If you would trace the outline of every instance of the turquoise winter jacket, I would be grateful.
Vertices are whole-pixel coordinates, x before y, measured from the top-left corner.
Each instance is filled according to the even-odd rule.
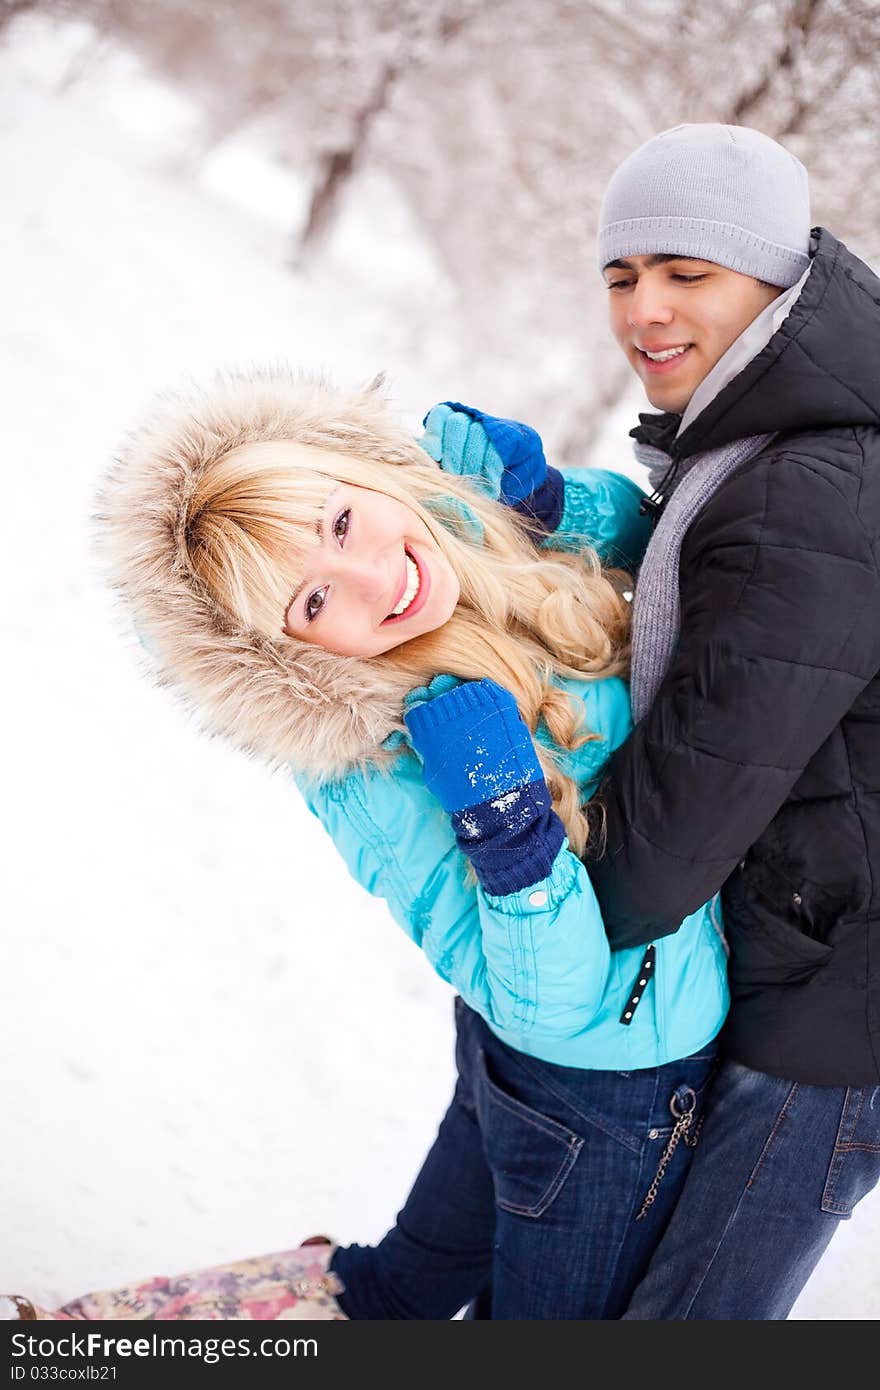
[[[355,772],[333,783],[293,774],[309,806],[328,831],[355,879],[374,895],[384,898],[393,917],[425,954],[433,967],[484,1020],[497,1036],[518,1051],[553,1063],[580,1068],[626,1070],[662,1064],[698,1051],[715,1037],[727,1013],[726,956],[716,899],[688,917],[676,933],[661,938],[650,953],[641,948],[611,953],[587,871],[565,840],[547,877],[518,892],[494,897],[466,881],[467,860],[457,846],[449,818],[423,784],[419,758],[403,736],[391,771]],[[575,550],[588,540],[608,563],[636,566],[648,535],[638,511],[641,491],[623,476],[590,469],[563,470],[564,506],[559,528],[544,544]],[[558,684],[583,703],[587,727],[601,737],[563,755],[561,766],[579,785],[584,803],[595,793],[610,755],[631,729],[628,688],[620,679],[587,680],[559,677]],[[542,720],[534,736],[548,747],[553,744]]]

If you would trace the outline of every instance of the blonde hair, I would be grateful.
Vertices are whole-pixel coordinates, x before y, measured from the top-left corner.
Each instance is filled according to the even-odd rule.
[[[316,546],[316,525],[330,493],[340,482],[379,491],[411,508],[427,527],[460,581],[461,597],[452,617],[441,628],[368,660],[372,664],[407,673],[414,686],[426,684],[439,672],[467,680],[488,677],[510,690],[530,731],[543,719],[556,747],[571,751],[600,736],[584,727],[583,708],[553,681],[558,676],[599,678],[628,672],[630,609],[621,592],[627,576],[603,569],[595,550],[580,538],[578,553],[537,549],[527,522],[468,480],[445,473],[410,439],[387,462],[359,455],[356,439],[340,439],[335,447],[270,438],[236,445],[218,454],[196,481],[187,501],[183,540],[192,575],[235,624],[283,648],[285,613],[308,551]],[[538,756],[554,803],[575,854],[582,853],[589,834],[577,784],[561,770],[554,753],[536,741]]]

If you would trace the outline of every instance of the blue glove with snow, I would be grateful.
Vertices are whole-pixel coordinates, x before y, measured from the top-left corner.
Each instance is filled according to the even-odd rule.
[[[468,681],[406,712],[404,718],[415,749],[423,760],[425,783],[450,816],[458,845],[472,862],[482,889],[495,896],[516,892],[548,876],[566,835],[561,821],[552,808],[552,800],[529,731],[511,694],[492,680]]]
[[[454,402],[445,402],[434,407],[424,419],[425,433],[418,443],[445,471],[472,479],[493,497],[511,506],[522,502],[545,483],[548,472],[541,439],[537,432],[525,424],[489,415],[476,409]]]

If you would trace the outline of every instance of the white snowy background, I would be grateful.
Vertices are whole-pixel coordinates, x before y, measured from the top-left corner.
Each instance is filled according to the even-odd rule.
[[[173,702],[144,678],[141,654],[93,569],[88,524],[97,482],[118,441],[158,389],[227,364],[287,359],[355,384],[387,369],[398,407],[413,424],[434,400],[471,394],[467,345],[429,331],[433,314],[456,293],[390,182],[364,172],[320,258],[298,275],[286,266],[288,230],[306,194],[253,140],[231,137],[195,168],[182,157],[200,117],[178,92],[147,76],[131,53],[109,44],[85,73],[79,60],[91,38],[84,24],[24,16],[0,43],[0,252],[4,471],[3,542],[3,926],[0,959],[0,1292],[20,1292],[51,1305],[89,1289],[291,1246],[318,1230],[348,1241],[374,1241],[391,1223],[434,1133],[453,1087],[451,994],[377,903],[348,879],[333,847],[286,779],[200,735]],[[802,1319],[875,1319],[879,1314],[880,1191],[843,1226],[792,1315]],[[629,470],[625,426],[640,402],[634,395],[605,424],[592,460]]]

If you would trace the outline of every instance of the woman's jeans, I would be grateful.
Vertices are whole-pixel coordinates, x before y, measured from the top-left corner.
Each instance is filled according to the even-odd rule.
[[[880,1180],[880,1086],[842,1087],[808,1085],[763,1074],[725,1060],[712,1086],[703,1132],[680,1201],[646,1275],[634,1295],[625,1317],[636,1320],[781,1320],[787,1316],[839,1224]]]
[[[467,1304],[475,1316],[502,1319],[613,1319],[621,1316],[663,1233],[686,1176],[705,1089],[713,1071],[715,1046],[673,1064],[628,1072],[591,1071],[541,1062],[516,1052],[495,1037],[476,1013],[456,998],[458,1080],[453,1100],[394,1228],[374,1247],[339,1248],[331,1264],[346,1286],[338,1302],[353,1319],[450,1319]],[[654,1182],[664,1153],[668,1159],[659,1185]]]

